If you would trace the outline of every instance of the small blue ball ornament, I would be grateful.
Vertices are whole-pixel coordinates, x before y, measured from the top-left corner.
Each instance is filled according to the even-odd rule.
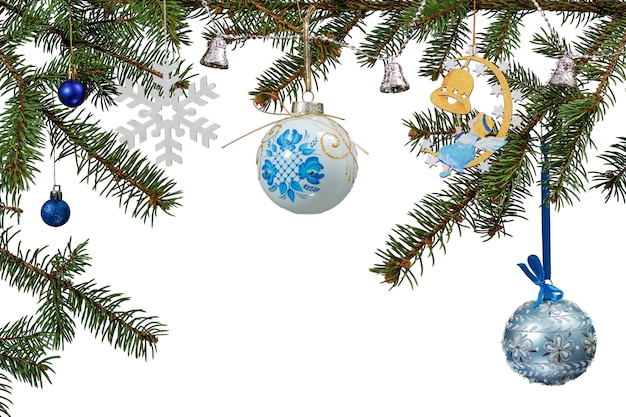
[[[596,333],[590,317],[574,303],[563,298],[556,300],[544,299],[539,302],[529,301],[520,306],[513,314],[506,323],[502,345],[509,366],[517,373],[532,383],[538,383],[546,385],[561,385],[578,377],[585,372],[595,356],[596,348]]]
[[[60,186],[55,185],[50,194],[50,199],[44,203],[41,209],[41,217],[46,224],[53,227],[58,227],[64,225],[69,220],[70,214],[70,207],[62,198],[62,194],[60,190]]]
[[[61,102],[65,105],[69,107],[76,107],[80,105],[85,101],[86,97],[86,88],[80,81],[70,78],[62,83],[58,90],[58,95]]]

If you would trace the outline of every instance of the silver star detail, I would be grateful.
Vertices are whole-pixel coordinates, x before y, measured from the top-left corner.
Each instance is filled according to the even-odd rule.
[[[489,161],[484,161],[478,165],[478,167],[481,173],[484,173],[490,170],[491,162]]]
[[[516,90],[511,92],[511,96],[512,100],[516,102],[521,100],[524,98],[522,93],[520,91]]]
[[[438,158],[431,154],[429,154],[426,159],[425,163],[431,168],[436,166],[438,162]]]
[[[522,119],[520,116],[516,115],[513,115],[511,121],[511,126],[515,128],[519,128],[520,127],[522,123]]]
[[[493,114],[496,118],[499,118],[503,116],[504,111],[504,107],[503,105],[499,105],[494,107]]]
[[[431,150],[432,148],[432,141],[429,139],[428,139],[424,138],[426,139],[421,139],[418,143],[421,147],[422,149]]]
[[[457,61],[453,59],[449,58],[451,59],[447,59],[444,64],[444,68],[449,71],[454,68],[457,64]]]
[[[507,62],[503,62],[498,65],[498,68],[504,73],[510,70],[510,64]]]
[[[502,89],[500,85],[498,84],[491,86],[491,95],[495,95],[497,97],[502,94]]]
[[[477,76],[478,77],[486,74],[485,73],[486,68],[485,66],[481,64],[482,65],[478,65],[473,71]]]

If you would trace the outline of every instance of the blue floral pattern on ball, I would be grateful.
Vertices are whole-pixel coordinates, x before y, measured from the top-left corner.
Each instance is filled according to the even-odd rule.
[[[270,161],[266,159],[262,168],[262,176],[267,182],[269,186],[272,186],[273,184],[274,179],[276,175],[276,168],[274,164]]]
[[[319,157],[310,157],[299,167],[299,177],[306,180],[312,184],[319,184],[321,179],[325,176],[321,173],[322,168],[323,170],[323,165],[319,161]]]
[[[288,199],[294,203],[296,198],[306,199],[308,195],[305,191],[318,191],[320,187],[312,187],[320,184],[320,180],[325,176],[322,172],[324,168],[318,157],[313,155],[315,151],[314,147],[316,140],[308,142],[308,132],[301,133],[294,129],[287,129],[274,139],[270,139],[266,145],[265,157],[261,170],[261,176],[268,184],[270,192],[279,192],[282,199]]]

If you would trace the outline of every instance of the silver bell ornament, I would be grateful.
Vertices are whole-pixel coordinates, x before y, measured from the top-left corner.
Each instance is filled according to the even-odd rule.
[[[575,62],[573,58],[567,54],[557,61],[557,66],[553,74],[550,79],[550,84],[567,86],[574,87],[578,84],[576,83],[575,68]]]
[[[256,161],[259,181],[266,195],[278,206],[297,214],[316,214],[329,210],[341,202],[351,190],[358,171],[356,146],[349,137],[347,132],[333,119],[323,114],[323,105],[319,103],[301,101],[292,104],[292,116],[277,123],[266,133],[258,150]]]
[[[522,268],[540,288],[539,298],[535,301],[528,301],[516,309],[506,324],[502,344],[507,362],[511,369],[532,383],[538,383],[546,385],[561,385],[578,377],[585,372],[595,356],[596,348],[596,333],[590,317],[574,303],[562,298],[563,294],[558,288],[544,282],[539,260],[531,255],[529,263],[535,274],[529,275],[530,271],[526,268]]]
[[[384,76],[383,80],[380,86],[380,91],[384,93],[394,93],[403,92],[409,89],[410,87],[402,71],[401,65],[397,63],[393,57],[385,61]]]
[[[209,48],[201,60],[200,63],[205,66],[212,68],[224,69],[228,69],[229,65],[226,53],[227,44],[223,37],[218,36],[213,38],[209,44]]]

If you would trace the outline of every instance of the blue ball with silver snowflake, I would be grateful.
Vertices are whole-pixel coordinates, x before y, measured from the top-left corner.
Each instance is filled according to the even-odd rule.
[[[517,309],[506,323],[502,345],[509,366],[517,373],[533,383],[548,385],[560,385],[578,377],[585,372],[595,356],[596,348],[596,333],[590,317],[573,302],[563,299],[554,300],[544,299],[538,303],[534,301],[526,302]]]
[[[41,209],[41,216],[43,221],[48,225],[54,227],[58,227],[64,225],[70,219],[70,207],[62,198],[60,186],[56,185],[55,186],[50,194],[50,199],[44,203]]]

